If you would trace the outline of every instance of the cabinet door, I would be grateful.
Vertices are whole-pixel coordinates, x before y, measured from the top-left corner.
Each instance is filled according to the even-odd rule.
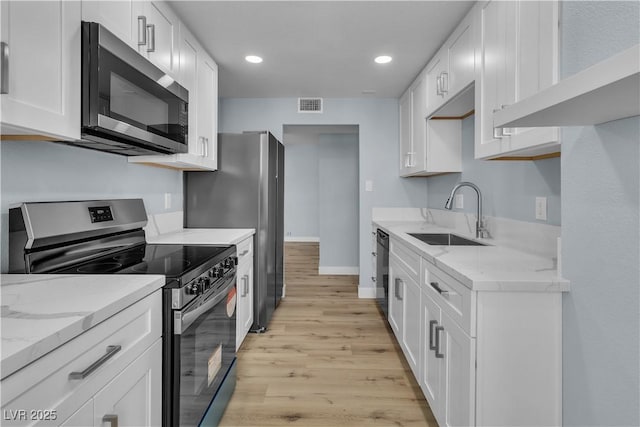
[[[412,143],[412,99],[411,88],[400,98],[399,104],[400,124],[400,151],[399,155],[400,159],[400,175],[405,176],[409,173],[410,165],[410,157],[413,150]]]
[[[435,347],[435,339],[436,327],[440,325],[441,319],[440,309],[436,303],[427,295],[423,292],[421,304],[421,360],[419,384],[424,394],[427,399],[436,419],[440,420],[443,407],[441,389],[443,370],[443,366],[442,359],[436,358]]]
[[[188,152],[192,154],[197,154],[202,152],[202,146],[199,146],[199,140],[197,132],[198,110],[198,53],[200,49],[199,45],[190,32],[182,25],[180,31],[180,84],[188,90],[189,94],[188,144]]]
[[[494,129],[494,112],[513,103],[539,92],[557,81],[558,1],[540,2],[519,1],[507,2],[493,0],[486,3],[481,11],[481,64],[478,68],[476,88],[476,115],[475,158],[492,158],[511,153],[518,155],[532,156],[558,151],[559,135],[557,128],[540,128]]]
[[[427,114],[430,115],[439,107],[444,103],[444,92],[442,92],[442,75],[447,69],[447,62],[444,58],[445,51],[440,51],[430,62],[427,67]]]
[[[0,2],[1,28],[1,40],[7,46],[3,60],[2,81],[8,83],[1,89],[2,134],[39,134],[59,139],[80,139],[80,87],[81,11],[79,2],[59,0],[34,2],[14,1],[4,1]]]
[[[243,269],[238,271],[237,276],[238,280],[237,287],[238,293],[236,335],[236,350],[239,349],[249,330],[253,322],[253,266],[246,264]]]
[[[403,315],[403,306],[404,284],[402,278],[402,269],[393,258],[389,260],[389,295],[388,320],[391,327],[395,334],[398,341],[402,343]]]
[[[472,11],[459,26],[452,35],[447,48],[448,56],[448,73],[444,75],[443,88],[448,97],[456,94],[474,81],[475,63],[475,46],[476,40],[474,36],[474,19],[475,15]]]
[[[481,10],[481,63],[479,69],[479,74],[476,84],[476,103],[480,108],[480,120],[476,119],[476,134],[475,157],[479,158],[499,154],[502,150],[502,139],[494,135],[493,112],[502,106],[513,103],[515,99],[515,76],[516,2],[492,0],[486,3]]]
[[[453,321],[443,312],[442,317],[442,328],[437,331],[439,335],[439,344],[438,349],[443,356],[444,362],[444,380],[441,388],[444,398],[444,426],[466,426],[475,425],[475,340],[469,336]]]
[[[203,52],[198,61],[198,113],[197,134],[203,147],[201,153],[204,157],[204,161],[214,167],[217,166],[217,123],[218,83],[218,71],[217,64]]]
[[[93,397],[59,426],[64,427],[88,427],[93,426],[94,418],[94,402]]]
[[[404,287],[402,296],[403,300],[403,318],[402,345],[406,359],[410,366],[413,372],[415,377],[419,378],[420,342],[420,331],[421,293],[419,285],[412,278],[407,275],[403,275],[402,279]]]
[[[161,392],[162,388],[162,339],[158,339],[155,343],[94,396],[94,421],[93,425],[100,426],[108,423],[105,417],[111,416],[116,417],[118,426],[148,426],[161,424],[162,406]]]
[[[146,30],[143,26],[143,20],[139,19],[143,14],[143,2],[132,0],[82,0],[82,20],[90,22],[96,22],[101,24],[120,39],[129,44],[132,48],[137,49]]]
[[[179,53],[177,44],[179,27],[179,20],[164,2],[144,2],[144,17],[146,18],[147,34],[146,44],[138,46],[139,52],[145,56],[158,67],[172,77],[178,78],[179,66]]]
[[[425,170],[426,149],[426,91],[427,85],[426,75],[418,78],[411,89],[411,104],[412,126],[412,148],[410,152],[410,173],[420,172]]]

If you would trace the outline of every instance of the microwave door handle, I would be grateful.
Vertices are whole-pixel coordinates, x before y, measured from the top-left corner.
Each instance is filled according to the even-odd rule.
[[[174,334],[179,335],[185,330],[203,313],[209,310],[225,298],[227,297],[227,294],[235,284],[235,273],[224,289],[215,293],[215,295],[206,300],[196,307],[189,308],[185,311],[177,311],[174,315]]]

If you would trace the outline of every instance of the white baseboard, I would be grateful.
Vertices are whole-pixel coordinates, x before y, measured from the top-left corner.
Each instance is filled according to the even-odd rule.
[[[358,297],[362,299],[375,299],[376,297],[376,288],[374,287],[367,287],[359,286],[358,289]]]
[[[324,275],[359,275],[359,268],[355,267],[345,266],[347,267],[339,266],[320,266],[317,274]]]
[[[319,237],[305,236],[285,236],[284,241],[287,242],[318,242],[320,241]]]

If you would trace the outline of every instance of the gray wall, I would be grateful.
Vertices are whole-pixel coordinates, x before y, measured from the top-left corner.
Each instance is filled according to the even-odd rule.
[[[352,133],[318,133],[320,132],[334,132],[335,126],[285,126],[283,138],[285,147],[285,238],[304,238],[311,237],[320,239],[320,267],[358,267],[358,207],[359,203],[358,186],[358,126],[350,126]]]
[[[571,281],[571,291],[563,297],[563,419],[565,426],[640,426],[640,315],[640,116],[596,126],[562,128],[562,253],[563,275]],[[562,2],[562,25],[561,66],[565,77],[640,42],[640,2]]]
[[[428,207],[442,210],[452,188],[460,181],[470,181],[479,186],[483,195],[483,215],[506,218],[523,221],[543,223],[553,225],[561,225],[560,204],[560,157],[535,161],[480,161],[474,159],[474,115],[462,120],[462,173],[442,175],[428,178]],[[468,188],[463,188],[459,191],[464,195],[464,207],[461,211],[476,213],[476,196],[474,191]],[[547,197],[547,221],[535,220],[535,200],[537,196]]]
[[[319,234],[320,240],[319,267],[358,267],[358,222],[359,218],[358,211],[358,134],[337,135],[320,135],[319,180]]]
[[[289,237],[308,237],[319,238],[318,195],[319,184],[318,159],[319,153],[318,135],[285,133],[283,143],[285,147],[285,184],[284,219],[285,239]]]
[[[359,248],[360,286],[372,288],[371,273],[371,208],[376,207],[425,207],[427,192],[426,179],[401,179],[398,175],[398,99],[369,99],[365,98],[343,99],[330,98],[324,99],[324,112],[320,114],[297,114],[297,98],[270,98],[248,99],[233,98],[220,100],[219,129],[223,132],[240,132],[244,130],[270,130],[281,140],[283,125],[294,124],[336,124],[359,125]],[[364,191],[365,180],[373,180],[373,192]]]
[[[172,170],[128,163],[127,157],[54,143],[26,141],[22,142],[4,141],[0,144],[0,160],[1,177],[0,192],[1,232],[2,272],[6,272],[8,267],[8,209],[15,204],[26,201],[50,201],[119,198],[143,198],[148,214],[182,210],[183,203],[182,192],[182,173]],[[172,208],[164,210],[164,193],[170,193],[172,197]]]

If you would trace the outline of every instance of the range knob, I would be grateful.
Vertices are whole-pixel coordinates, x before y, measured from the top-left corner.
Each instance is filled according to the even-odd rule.
[[[211,285],[211,281],[210,281],[209,277],[202,277],[199,281],[199,283],[203,292],[209,289]]]
[[[236,256],[235,256],[231,257],[231,258],[233,262],[233,266],[237,266],[238,264],[238,257]]]
[[[186,286],[186,293],[189,295],[198,295],[200,290],[200,286],[198,282],[194,280],[194,281]]]
[[[212,277],[215,278],[220,278],[224,276],[224,268],[221,266],[217,266],[212,269]]]

